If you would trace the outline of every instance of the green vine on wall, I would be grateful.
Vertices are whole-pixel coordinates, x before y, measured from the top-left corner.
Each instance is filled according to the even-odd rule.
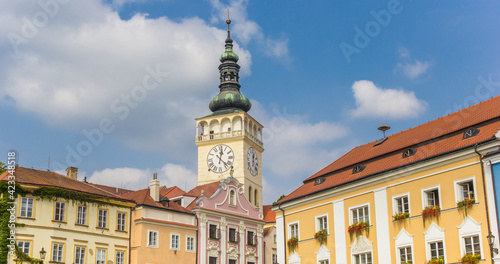
[[[22,251],[21,250],[16,244],[15,246],[15,250],[16,258],[15,262],[18,263],[29,262],[32,264],[43,264],[43,260],[31,257]]]

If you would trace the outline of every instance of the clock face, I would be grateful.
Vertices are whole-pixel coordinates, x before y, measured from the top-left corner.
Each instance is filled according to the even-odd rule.
[[[210,150],[209,154],[208,152],[207,163],[210,170],[217,173],[221,173],[226,171],[231,168],[234,162],[234,153],[230,147],[226,145],[222,144],[216,146]]]
[[[258,172],[258,159],[256,151],[251,147],[248,149],[247,156],[247,162],[250,172],[254,177]]]

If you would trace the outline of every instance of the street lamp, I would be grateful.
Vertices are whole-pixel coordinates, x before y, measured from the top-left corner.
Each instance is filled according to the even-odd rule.
[[[489,246],[490,246],[491,251],[495,253],[496,254],[498,254],[498,249],[493,247],[494,245],[494,241],[495,237],[491,232],[490,230],[488,237],[487,235],[487,237]]]
[[[43,260],[44,260],[47,252],[45,251],[43,247],[42,246],[42,250],[38,253],[40,253],[40,259]]]

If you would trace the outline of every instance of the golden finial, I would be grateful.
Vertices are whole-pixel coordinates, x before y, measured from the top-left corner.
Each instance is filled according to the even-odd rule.
[[[231,22],[230,18],[229,20],[229,15],[230,9],[229,8],[227,9],[228,19],[227,18],[226,22],[228,25],[228,31],[229,29],[229,25]]]

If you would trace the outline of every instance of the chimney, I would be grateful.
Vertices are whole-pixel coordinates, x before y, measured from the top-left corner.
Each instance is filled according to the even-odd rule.
[[[77,180],[77,178],[78,168],[74,167],[69,167],[66,169],[67,175],[67,177]]]
[[[150,184],[150,195],[156,203],[160,201],[159,192],[159,181],[157,178],[157,173],[153,173],[153,179]]]

